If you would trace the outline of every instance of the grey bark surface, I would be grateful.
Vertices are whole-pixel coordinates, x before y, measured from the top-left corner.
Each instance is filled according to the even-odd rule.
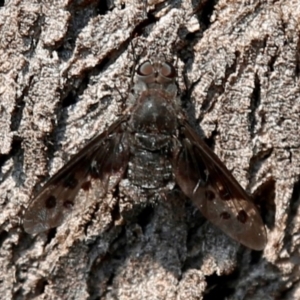
[[[0,202],[0,294],[2,299],[300,299],[299,245],[300,213],[298,208],[300,201],[300,143],[299,136],[300,90],[299,86],[300,62],[300,4],[299,0],[264,1],[148,1],[147,5],[141,0],[115,1],[53,1],[6,1],[0,12]],[[136,57],[146,49],[146,56],[161,52],[176,61],[179,76],[178,81],[188,113],[195,126],[224,163],[260,206],[268,233],[268,243],[263,252],[251,251],[233,241],[204,219],[198,211],[185,201],[176,198],[146,209],[127,223],[114,221],[109,203],[113,206],[115,200],[110,196],[105,205],[97,204],[89,206],[54,231],[30,237],[22,228],[22,212],[36,192],[57,170],[91,138],[116,120],[122,111],[122,102],[130,90],[131,76]]]

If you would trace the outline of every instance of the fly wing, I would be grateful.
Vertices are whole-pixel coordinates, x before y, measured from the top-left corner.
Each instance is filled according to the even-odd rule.
[[[180,142],[182,146],[179,152],[174,155],[174,170],[176,181],[182,190],[195,204],[204,216],[228,235],[242,244],[254,250],[261,250],[265,247],[267,240],[264,224],[258,211],[251,199],[219,159],[201,139],[188,123],[183,121],[181,125],[181,134],[182,138]]]
[[[99,198],[115,187],[122,178],[128,165],[129,156],[128,135],[123,129],[126,122],[126,116],[112,125],[104,132],[93,139],[61,169],[48,181],[35,198],[33,198],[24,215],[23,224],[25,231],[31,234],[35,234],[59,226],[70,214],[74,209],[80,206],[78,194],[81,191],[88,193],[93,188],[99,191]]]

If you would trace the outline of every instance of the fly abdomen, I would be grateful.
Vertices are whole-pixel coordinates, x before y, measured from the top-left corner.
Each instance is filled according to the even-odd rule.
[[[143,149],[135,149],[134,154],[130,160],[128,166],[128,178],[131,183],[142,188],[147,189],[157,189],[165,187],[169,182],[173,180],[172,166],[169,160],[165,156],[162,150],[155,151],[151,151]]]
[[[160,153],[160,155],[164,155],[165,150],[163,150],[168,148],[170,144],[170,136],[168,135],[159,134],[139,133],[135,133],[134,137],[134,141],[135,147],[136,148],[144,149],[149,151],[156,152]]]

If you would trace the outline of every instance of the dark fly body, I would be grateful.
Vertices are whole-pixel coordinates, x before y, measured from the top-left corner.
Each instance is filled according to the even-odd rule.
[[[177,184],[185,195],[194,203],[205,217],[232,238],[251,249],[262,250],[265,246],[267,241],[265,228],[259,213],[251,199],[219,159],[201,139],[189,124],[177,98],[176,75],[176,70],[170,63],[158,61],[153,62],[147,61],[138,66],[134,88],[135,93],[127,101],[132,104],[121,117],[105,131],[92,140],[61,169],[50,179],[35,198],[30,203],[25,213],[23,222],[25,230],[29,233],[34,234],[59,226],[75,208],[80,200],[79,193],[95,191],[100,201],[103,196],[117,187],[124,190],[129,187],[146,197],[151,194],[163,195],[168,193]]]

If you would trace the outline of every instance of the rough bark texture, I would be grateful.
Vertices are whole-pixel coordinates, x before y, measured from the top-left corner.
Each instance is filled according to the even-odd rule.
[[[299,136],[300,90],[299,86],[300,28],[300,0],[260,1],[187,1],[150,1],[146,4],[139,0],[114,1],[79,0],[69,1],[11,0],[0,7],[0,171],[1,188],[0,243],[0,299],[274,299],[300,299],[299,244],[300,214],[298,207],[300,200],[300,143]],[[245,189],[252,194],[259,205],[268,230],[268,244],[263,252],[250,251],[230,239],[203,219],[198,211],[186,203],[176,200],[145,209],[138,217],[124,224],[115,224],[109,213],[100,205],[92,206],[54,231],[33,237],[23,231],[21,223],[22,210],[42,184],[92,137],[114,121],[122,110],[122,100],[129,93],[133,63],[143,49],[149,54],[159,52],[172,57],[178,62],[179,82],[185,105],[196,126]]]

